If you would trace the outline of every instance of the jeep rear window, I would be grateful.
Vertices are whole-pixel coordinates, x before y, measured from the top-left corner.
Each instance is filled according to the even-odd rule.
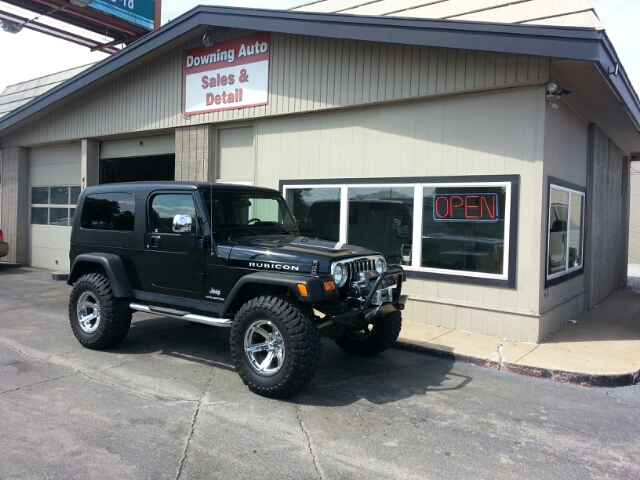
[[[98,194],[88,195],[84,202],[80,223],[82,228],[86,229],[120,231],[133,231],[134,227],[135,199],[132,194],[124,193],[106,193]]]

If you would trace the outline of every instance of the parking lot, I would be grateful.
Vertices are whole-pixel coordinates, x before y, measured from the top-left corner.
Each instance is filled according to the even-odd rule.
[[[318,374],[307,388],[289,400],[269,400],[250,393],[233,369],[228,348],[228,330],[137,314],[125,343],[111,351],[83,350],[69,328],[66,308],[70,288],[63,282],[54,282],[47,270],[0,267],[0,478],[380,478],[639,478],[640,434],[636,425],[640,402],[639,386],[614,389],[590,389],[489,370],[393,349],[374,359],[359,359],[346,355],[325,338]]]

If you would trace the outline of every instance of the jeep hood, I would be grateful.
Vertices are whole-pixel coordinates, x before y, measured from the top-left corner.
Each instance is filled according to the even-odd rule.
[[[228,261],[229,266],[241,267],[262,270],[272,270],[289,271],[299,273],[307,273],[311,272],[314,260],[318,261],[317,269],[318,273],[328,273],[331,263],[343,259],[378,254],[377,252],[357,246],[303,237],[287,236],[277,236],[237,237],[230,241],[218,245],[218,254]]]

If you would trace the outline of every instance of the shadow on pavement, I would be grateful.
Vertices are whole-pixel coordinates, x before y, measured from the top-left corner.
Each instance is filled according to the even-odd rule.
[[[417,395],[424,395],[434,391],[457,390],[465,387],[473,379],[452,373],[453,361],[391,349],[375,358],[361,358],[348,355],[327,338],[322,338],[323,344],[320,363],[315,377],[308,386],[287,401],[298,404],[324,406],[343,406],[365,399],[372,403],[380,405],[394,402]],[[155,353],[235,373],[229,350],[229,329],[217,328],[161,317],[148,317],[134,321],[129,335],[121,345],[108,351],[115,354],[140,355]]]

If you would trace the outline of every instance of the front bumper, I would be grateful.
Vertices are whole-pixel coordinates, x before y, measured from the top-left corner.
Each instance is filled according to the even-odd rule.
[[[357,308],[350,307],[345,304],[333,305],[321,310],[326,316],[325,321],[329,321],[341,324],[348,327],[354,327],[362,325],[364,323],[370,323],[374,319],[383,315],[404,309],[409,295],[402,295],[402,289],[404,278],[404,270],[399,266],[391,266],[388,270],[378,278],[364,302]],[[396,276],[397,281],[394,287],[387,288],[382,286],[385,279],[391,276]]]

